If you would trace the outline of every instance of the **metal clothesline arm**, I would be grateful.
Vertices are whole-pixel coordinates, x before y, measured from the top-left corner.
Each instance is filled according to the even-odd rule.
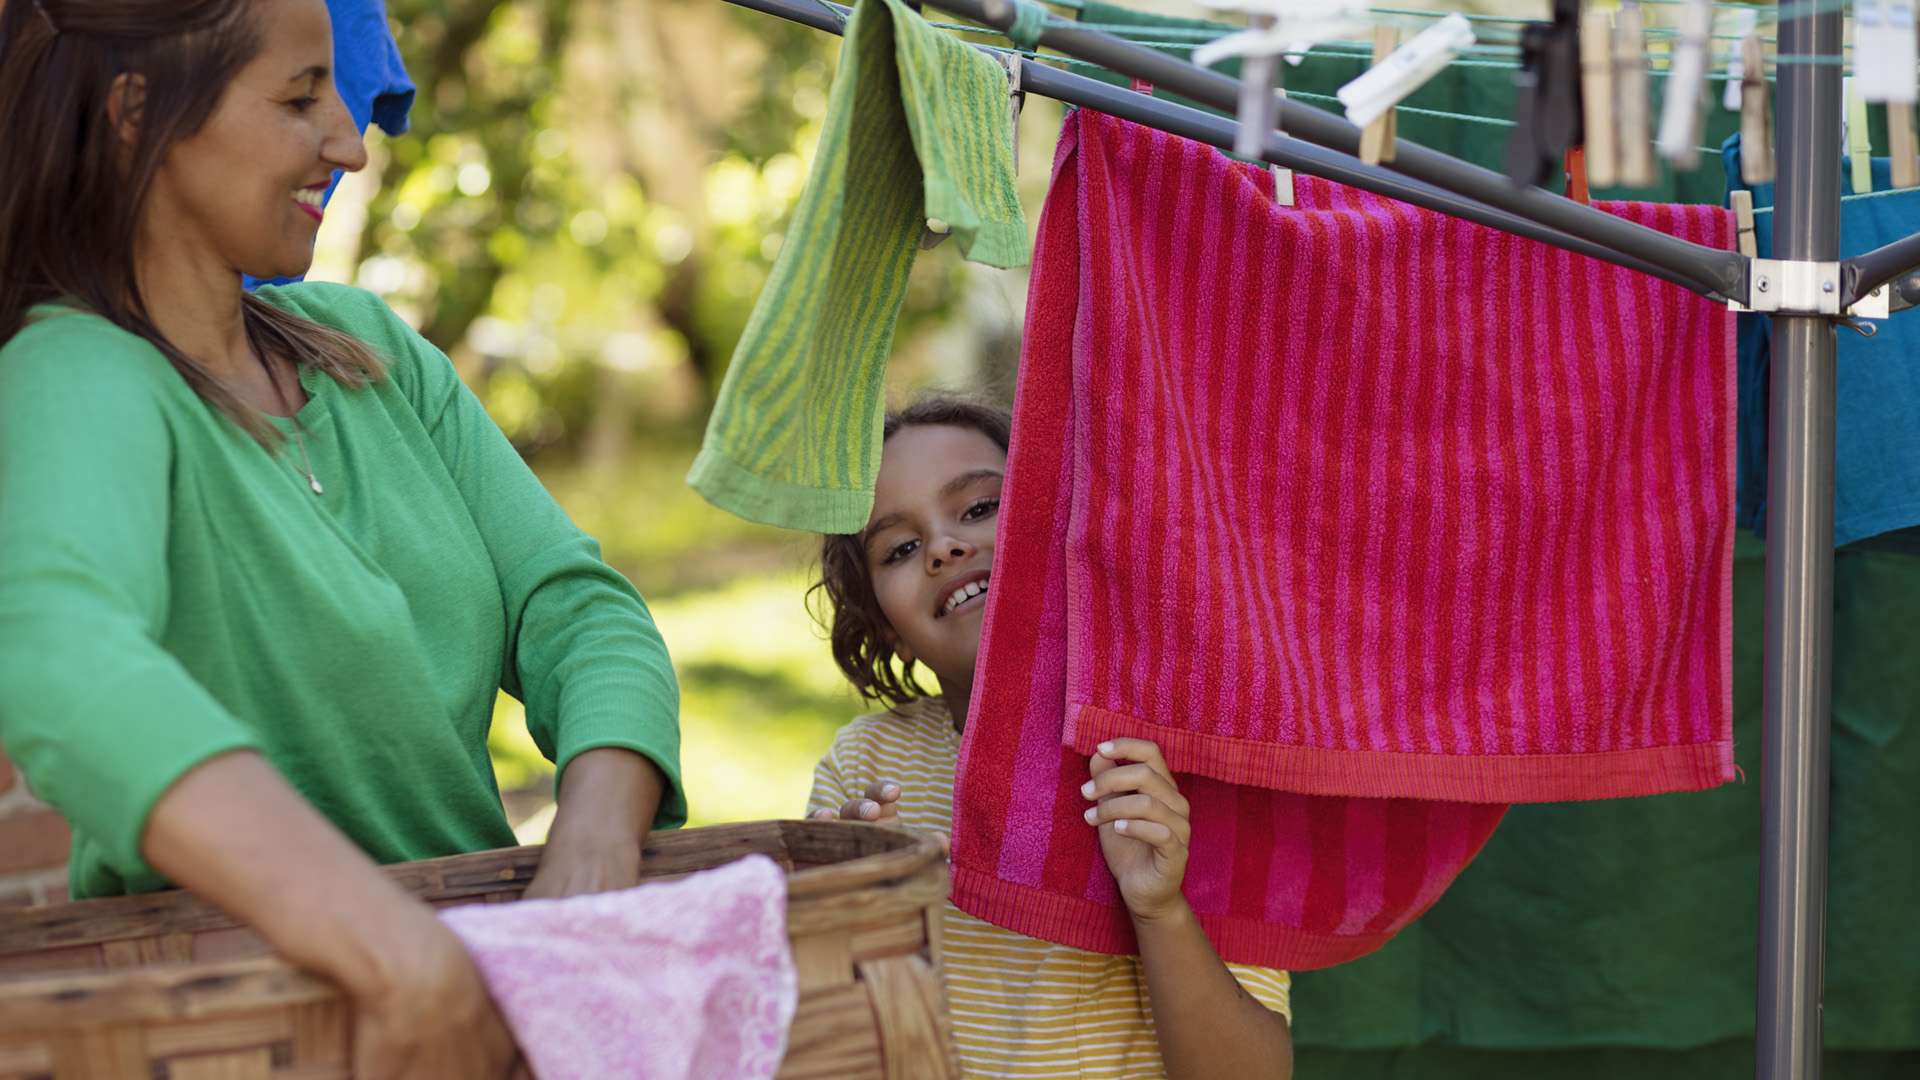
[[[1558,231],[1503,210],[1485,205],[1336,152],[1275,133],[1268,136],[1262,156],[1266,161],[1428,209],[1623,266],[1691,289],[1691,281],[1645,261]],[[1028,64],[1021,69],[1023,90],[1069,104],[1085,107],[1224,149],[1233,146],[1237,126],[1229,119],[1039,64]],[[846,21],[833,9],[814,0],[730,0],[740,6],[839,35]]]
[[[1705,296],[1743,300],[1747,299],[1747,261],[1736,253],[1691,243],[1534,187],[1517,187],[1502,175],[1404,140],[1397,140],[1391,171],[1664,269],[1668,277]],[[1236,80],[1108,34],[1049,19],[1039,37],[1040,44],[1076,58],[1159,87],[1229,113],[1236,111],[1239,89]],[[1302,102],[1281,101],[1282,126],[1287,134],[1350,156],[1358,150],[1360,130],[1344,119]],[[1012,0],[931,0],[932,5],[1004,31],[1012,27],[1016,11]]]
[[[1920,269],[1920,233],[1917,233],[1845,260],[1847,287],[1844,302],[1849,305],[1884,283],[1897,279],[1895,291],[1903,294],[1914,284],[1910,275]]]

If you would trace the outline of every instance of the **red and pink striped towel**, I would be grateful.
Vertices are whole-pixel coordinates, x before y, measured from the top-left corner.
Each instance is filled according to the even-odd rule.
[[[962,753],[954,843],[955,901],[968,911],[1029,934],[1105,952],[1131,950],[1131,933],[1081,812],[1086,756],[1100,740],[1124,734],[1159,741],[1194,807],[1187,894],[1227,960],[1299,968],[1337,963],[1374,949],[1431,904],[1484,843],[1508,802],[1613,797],[1709,787],[1731,777],[1729,658],[1733,402],[1733,323],[1726,309],[1653,279],[1334,184],[1302,177],[1295,208],[1275,207],[1266,174],[1197,144],[1082,110],[1066,122],[1039,240],[980,680]],[[1731,221],[1719,208],[1616,204],[1612,212],[1706,244],[1730,245]]]

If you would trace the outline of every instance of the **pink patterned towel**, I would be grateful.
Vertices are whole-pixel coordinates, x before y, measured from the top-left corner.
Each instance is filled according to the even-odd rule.
[[[978,677],[959,765],[952,865],[956,905],[1021,933],[1094,950],[1128,953],[1135,942],[1077,793],[1096,743],[1122,734],[1158,741],[1193,807],[1186,896],[1228,961],[1303,969],[1341,963],[1376,949],[1433,903],[1489,837],[1509,802],[1622,796],[1712,786],[1732,776],[1729,685],[1733,328],[1726,309],[1640,275],[1310,177],[1298,181],[1295,207],[1276,207],[1266,173],[1188,141],[1082,109],[1067,119],[1037,243],[1007,480]],[[1704,243],[1730,243],[1731,221],[1717,208],[1613,204],[1610,211]]]
[[[1735,323],[1725,306],[1640,274],[1336,184],[1311,181],[1292,209],[1274,205],[1261,174],[1202,146],[1095,115],[1079,120],[1080,286],[1070,374],[1075,400],[1066,560],[1070,609],[1064,742],[1085,754],[1116,734],[1155,738],[1178,769],[1289,792],[1513,803],[1636,796],[1713,787],[1733,778],[1730,672]],[[1729,246],[1732,218],[1720,207],[1619,203],[1609,212],[1698,243]]]
[[[575,898],[461,906],[440,913],[444,922],[462,938],[539,1080],[604,1080],[608,1078],[772,1078],[781,1062],[799,991],[785,926],[786,877],[766,856],[751,855],[720,868],[670,882]]]

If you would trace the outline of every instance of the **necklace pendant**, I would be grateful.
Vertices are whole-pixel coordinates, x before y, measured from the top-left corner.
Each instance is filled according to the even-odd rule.
[[[323,488],[319,481],[314,477],[310,475],[309,481],[312,492],[316,495],[320,495],[324,494]]]

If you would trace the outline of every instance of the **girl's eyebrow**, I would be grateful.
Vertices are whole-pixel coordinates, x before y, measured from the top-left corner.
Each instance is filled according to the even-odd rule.
[[[948,496],[957,493],[972,484],[983,479],[1003,479],[1004,475],[1000,470],[981,468],[961,474],[948,482],[942,489],[942,496]]]

